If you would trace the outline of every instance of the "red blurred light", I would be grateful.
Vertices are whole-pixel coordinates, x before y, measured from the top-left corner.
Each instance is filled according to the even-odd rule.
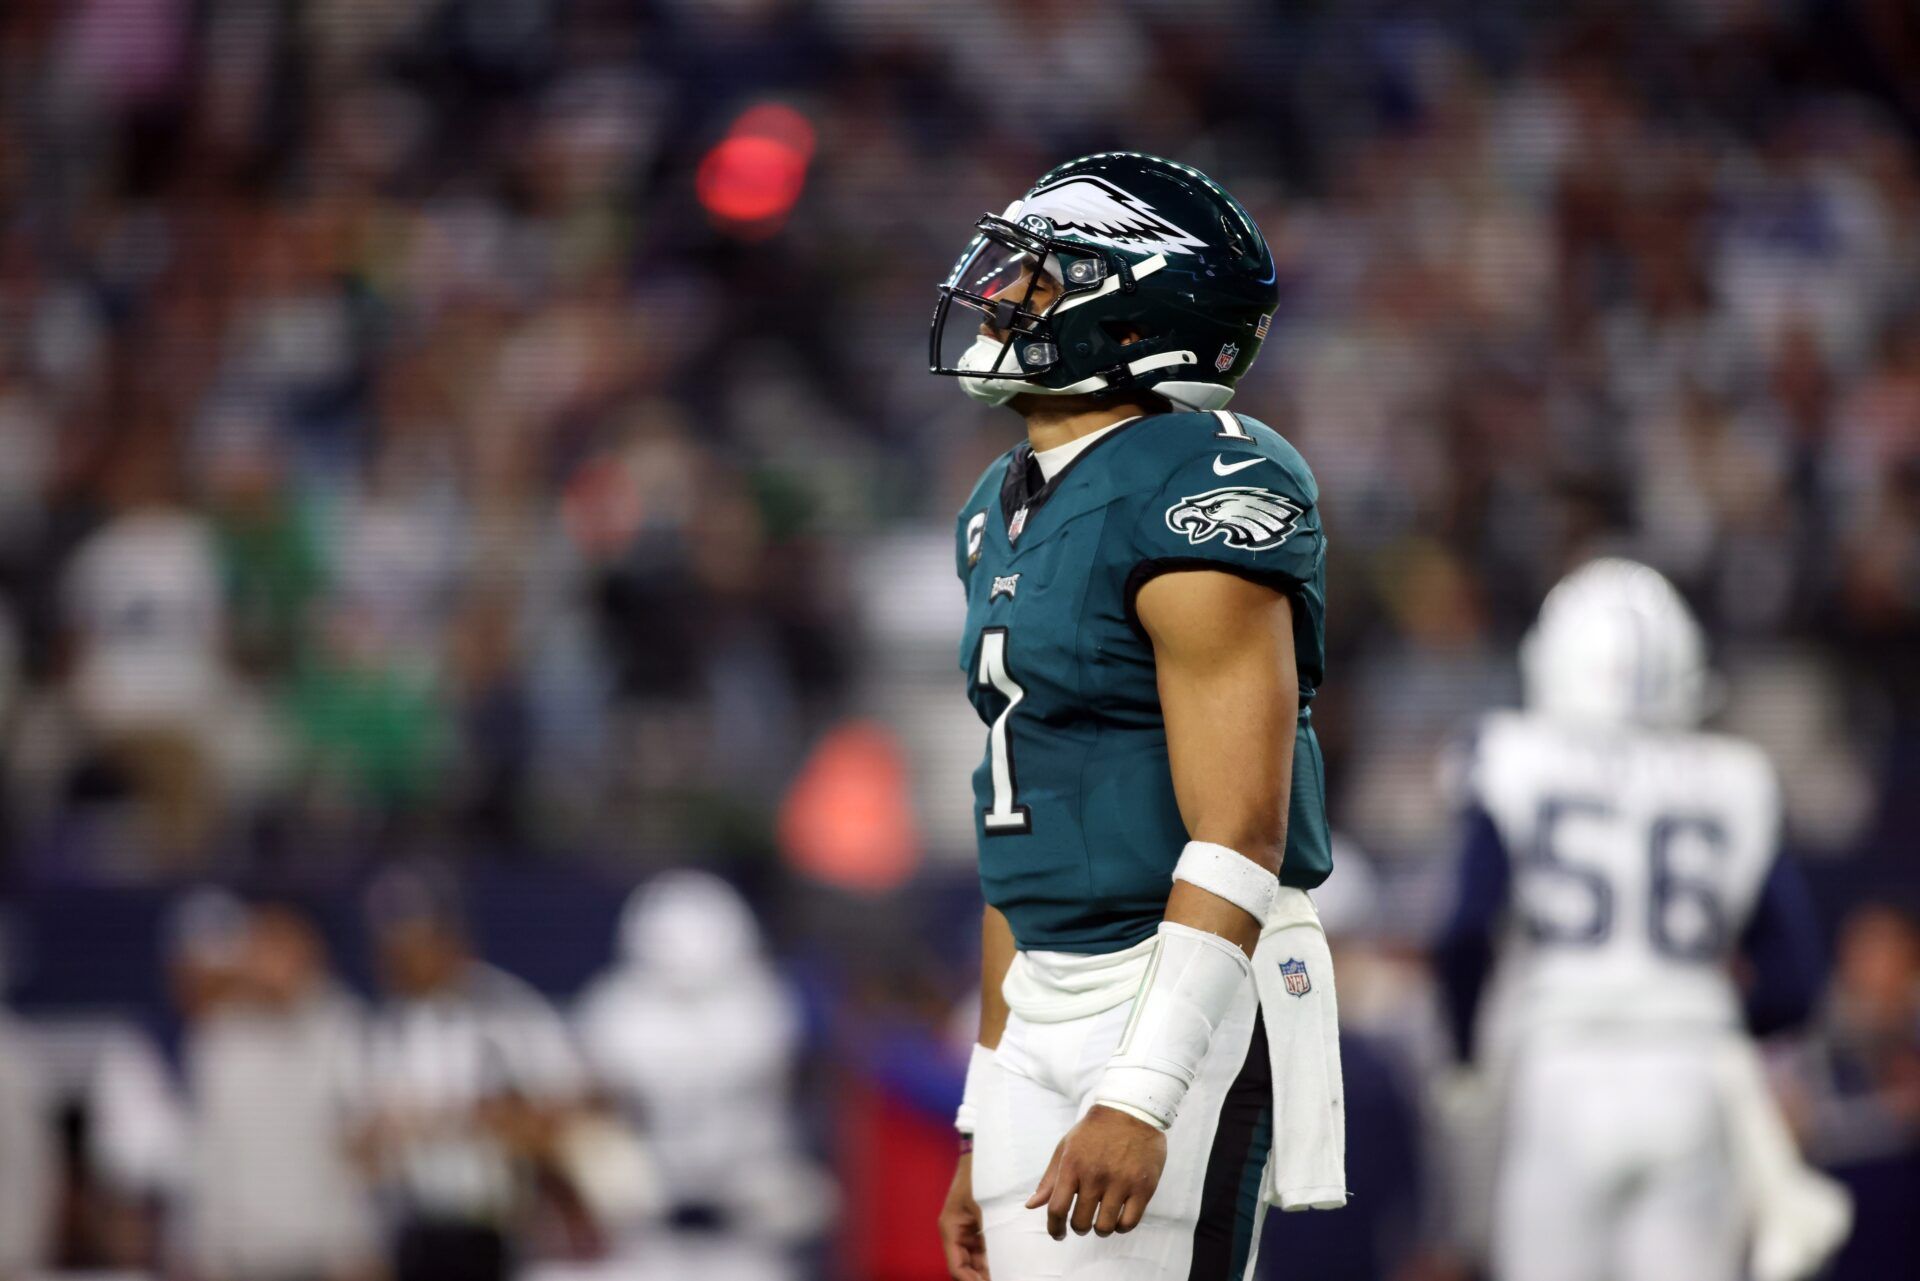
[[[920,855],[920,841],[911,796],[907,764],[899,744],[885,726],[855,720],[834,728],[816,746],[783,800],[778,819],[778,838],[789,865],[809,879],[856,893],[882,893],[898,887],[916,871]]]
[[[754,106],[743,113],[728,132],[730,137],[757,137],[781,143],[800,155],[803,162],[810,161],[815,147],[815,131],[806,117],[790,106],[768,103]]]
[[[795,109],[777,104],[762,104],[746,110],[735,122],[730,131],[701,161],[696,176],[696,196],[711,216],[735,233],[752,239],[773,233],[782,224],[802,194],[816,138],[810,122]]]

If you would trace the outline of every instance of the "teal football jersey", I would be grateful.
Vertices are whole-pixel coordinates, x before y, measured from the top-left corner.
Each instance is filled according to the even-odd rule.
[[[1152,649],[1133,612],[1136,594],[1154,575],[1188,569],[1223,570],[1272,586],[1291,597],[1301,698],[1282,883],[1308,889],[1324,881],[1331,868],[1322,756],[1311,725],[1310,704],[1324,669],[1324,545],[1313,478],[1298,452],[1274,430],[1244,416],[1219,412],[1158,414],[1122,425],[1088,447],[1035,493],[1026,476],[1031,452],[1024,443],[994,462],[977,484],[958,520],[958,569],[968,595],[966,626],[959,656],[973,704],[988,728],[987,751],[974,776],[980,871],[986,901],[1006,914],[1020,948],[1098,954],[1131,946],[1152,934],[1163,916],[1175,863],[1188,837],[1174,794]]]

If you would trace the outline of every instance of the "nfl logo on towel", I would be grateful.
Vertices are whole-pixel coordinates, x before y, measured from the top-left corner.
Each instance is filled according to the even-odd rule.
[[[1281,963],[1280,970],[1283,976],[1287,992],[1296,997],[1303,997],[1311,991],[1311,985],[1305,962],[1297,959],[1290,959]]]

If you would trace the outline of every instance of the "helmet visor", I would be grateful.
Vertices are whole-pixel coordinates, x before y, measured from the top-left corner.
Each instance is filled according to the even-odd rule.
[[[1104,258],[1064,245],[1003,219],[989,216],[978,224],[979,231],[942,286],[932,334],[933,372],[1024,380],[1053,367],[1060,357],[1048,319],[1066,299],[1098,286],[1107,273]]]
[[[1063,294],[1058,276],[1048,270],[1043,256],[983,235],[973,242],[942,289],[941,310],[936,319],[936,364],[943,370],[962,370],[975,375],[1022,377],[1054,363],[1046,316]],[[985,350],[989,342],[997,348],[989,359]]]

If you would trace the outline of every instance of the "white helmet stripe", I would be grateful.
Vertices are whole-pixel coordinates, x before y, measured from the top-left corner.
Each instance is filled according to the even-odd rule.
[[[1054,316],[1118,291],[1122,287],[1118,273],[1110,274],[1098,289],[1082,294],[1066,298],[1057,303],[1048,314]],[[1155,254],[1143,260],[1132,268],[1132,274],[1136,280],[1155,273],[1167,266],[1167,258],[1161,254]]]

